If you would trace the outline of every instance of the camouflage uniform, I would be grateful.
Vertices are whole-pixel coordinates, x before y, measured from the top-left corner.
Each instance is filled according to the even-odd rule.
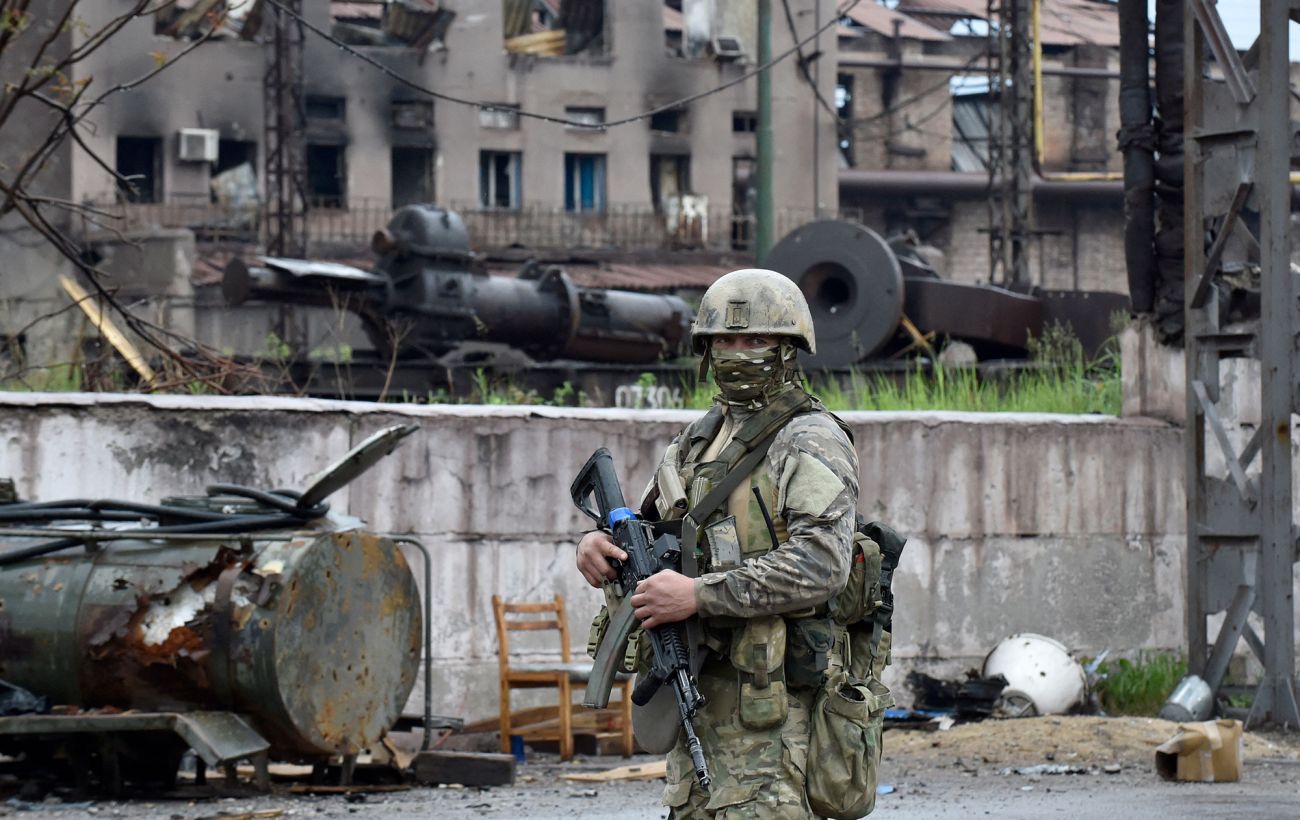
[[[797,615],[807,615],[844,587],[848,573],[858,488],[856,454],[848,437],[831,416],[820,409],[794,418],[776,435],[761,467],[736,489],[714,518],[733,515],[743,563],[725,571],[714,571],[707,541],[702,537],[701,575],[696,579],[696,595],[702,627],[715,648],[748,619],[785,614],[789,625]],[[713,787],[706,795],[696,783],[690,758],[681,740],[668,756],[667,784],[663,796],[674,817],[801,818],[813,816],[804,793],[813,688],[787,688],[788,715],[782,724],[761,731],[745,727],[740,718],[738,673],[727,658],[713,650],[699,677],[699,688],[707,700],[694,722],[713,775]],[[755,408],[719,402],[712,413],[724,412],[722,425],[710,443],[692,427],[674,440],[664,460],[675,465],[685,486],[690,486],[695,465],[713,457]],[[779,545],[775,549],[753,489],[760,493],[771,516]]]

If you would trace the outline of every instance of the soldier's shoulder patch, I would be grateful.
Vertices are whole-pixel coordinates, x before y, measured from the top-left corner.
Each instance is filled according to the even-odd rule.
[[[818,516],[822,515],[846,488],[844,481],[822,461],[809,453],[801,451],[785,489],[783,509]]]

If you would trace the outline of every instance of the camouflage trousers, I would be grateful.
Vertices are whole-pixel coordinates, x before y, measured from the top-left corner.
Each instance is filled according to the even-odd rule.
[[[800,691],[788,695],[789,715],[783,724],[763,731],[743,727],[739,717],[739,684],[734,674],[728,678],[703,673],[698,685],[707,702],[697,715],[694,725],[713,779],[708,794],[700,789],[682,737],[667,757],[667,782],[662,799],[672,818],[716,818],[720,820],[801,820],[815,817],[806,799],[805,780],[811,723],[810,712],[815,690]]]

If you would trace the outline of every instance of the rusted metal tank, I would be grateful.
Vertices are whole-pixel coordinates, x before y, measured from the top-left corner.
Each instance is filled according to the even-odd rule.
[[[0,573],[0,678],[66,705],[161,711],[224,710],[245,714],[281,760],[354,754],[376,742],[398,718],[415,679],[420,656],[421,624],[417,586],[400,550],[387,538],[359,531],[314,531],[256,534],[226,539],[172,536],[167,540],[130,540],[102,543],[94,551],[64,552],[6,566]]]

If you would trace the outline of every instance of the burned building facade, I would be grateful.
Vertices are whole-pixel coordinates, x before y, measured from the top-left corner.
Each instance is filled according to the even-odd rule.
[[[616,4],[609,0],[302,0],[302,190],[311,255],[366,259],[369,239],[402,204],[433,202],[462,212],[476,247],[654,251],[681,247],[742,254],[752,241],[757,84],[757,22],[754,4],[738,0]],[[69,82],[90,81],[96,90],[133,82],[187,48],[193,50],[146,81],[107,98],[79,133],[85,148],[67,142],[47,165],[53,196],[110,213],[101,225],[73,218],[67,225],[78,241],[99,247],[120,291],[181,334],[239,353],[262,350],[271,318],[230,317],[206,284],[229,253],[251,253],[266,239],[268,138],[266,104],[273,59],[268,30],[274,6],[266,0],[185,0],[160,13],[131,19],[114,34],[110,45],[76,65]],[[808,77],[789,59],[772,71],[777,234],[815,213],[835,214],[838,206],[834,130],[814,109],[808,83],[814,77],[821,97],[834,96],[836,39],[831,28],[803,48],[823,66]],[[53,275],[36,274],[22,290],[0,284],[4,331],[68,304]],[[790,0],[791,21],[772,26],[772,53],[780,54],[830,18],[825,0]],[[200,244],[170,243],[161,253],[175,262],[164,271],[144,271],[138,248],[115,248],[106,227],[155,244],[159,229],[190,229]],[[65,48],[76,48],[82,31],[96,31],[124,10],[116,0],[79,6],[85,25],[58,35]],[[40,328],[26,332],[25,347],[44,361],[67,360],[42,341]],[[48,323],[48,340],[66,341],[79,319],[73,314]],[[33,21],[33,32],[53,27],[64,4],[55,3]],[[688,96],[689,104],[614,125]],[[33,268],[46,272],[58,267],[57,257]],[[307,331],[303,342],[310,347],[320,334]]]

